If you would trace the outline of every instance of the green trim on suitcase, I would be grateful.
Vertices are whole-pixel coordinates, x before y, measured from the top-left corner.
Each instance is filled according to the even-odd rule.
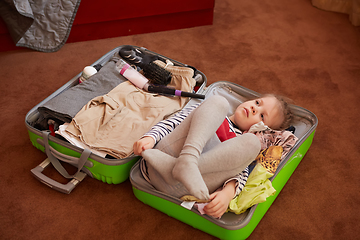
[[[87,159],[92,162],[94,166],[90,167],[84,166],[92,173],[92,177],[105,183],[112,184],[118,184],[123,182],[128,179],[132,166],[138,161],[139,157],[135,157],[127,162],[123,164],[119,165],[114,165],[110,166],[96,161],[90,158]],[[80,157],[81,153],[75,151],[60,145],[51,141],[50,140],[49,145],[56,149],[58,151],[69,156]],[[30,140],[35,147],[44,152],[46,148],[37,142],[37,139],[44,139],[36,134],[28,130]]]
[[[44,139],[38,135],[34,133],[29,130],[28,131],[29,137],[31,142],[35,147],[43,152],[45,152],[45,147],[38,143],[37,140],[39,138]]]
[[[128,179],[132,166],[138,161],[139,157],[136,157],[126,163],[121,165],[111,166],[106,165],[95,161],[91,159],[88,159],[94,163],[94,165],[92,168],[86,167],[90,170],[93,175],[93,177],[99,180],[109,184],[118,184],[123,182]]]
[[[140,201],[157,209],[181,221],[209,234],[222,239],[247,239],[253,231],[267,211],[274,201],[308,150],[312,143],[315,132],[314,130],[303,143],[299,147],[275,177],[272,182],[273,187],[277,190],[274,196],[268,197],[266,201],[255,206],[255,210],[250,220],[247,225],[239,229],[235,230],[226,229],[208,220],[192,211],[188,210],[177,204],[157,196],[142,191],[133,187],[133,191],[135,195]]]

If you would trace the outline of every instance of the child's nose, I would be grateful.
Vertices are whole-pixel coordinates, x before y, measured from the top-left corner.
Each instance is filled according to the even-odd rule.
[[[255,106],[251,106],[251,110],[253,114],[256,114],[257,110]]]

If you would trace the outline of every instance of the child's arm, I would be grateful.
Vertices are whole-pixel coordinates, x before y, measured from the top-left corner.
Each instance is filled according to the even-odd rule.
[[[151,137],[146,136],[142,138],[141,139],[134,143],[133,148],[134,154],[140,156],[143,150],[150,149],[154,147],[155,145],[155,140]]]
[[[216,218],[220,218],[226,211],[228,207],[230,202],[233,198],[235,196],[236,190],[236,182],[237,181],[233,180],[229,182],[222,189],[211,194],[210,197],[211,202],[204,207],[204,210],[206,214],[212,216]]]
[[[151,130],[145,134],[144,135],[141,139],[134,143],[133,148],[134,154],[140,156],[143,150],[149,149],[154,147],[157,142],[158,142],[164,137],[175,129],[193,110],[199,106],[199,104],[196,104],[189,107],[185,108],[173,116],[165,120],[163,120],[159,122],[151,128]]]
[[[164,137],[175,129],[192,111],[199,106],[199,104],[195,104],[195,105],[190,106],[183,109],[179,112],[167,119],[163,120],[159,122],[150,129],[150,131],[143,135],[146,136],[153,137],[157,144],[157,142],[158,142]]]
[[[249,169],[247,166],[242,172],[238,174],[234,177],[226,181],[221,189],[211,194],[210,193],[210,198],[211,202],[205,207],[204,206],[204,211],[209,215],[216,217],[221,217],[226,211],[231,200],[239,194],[242,190],[245,185],[246,182],[249,174]],[[214,206],[216,205],[217,207]]]

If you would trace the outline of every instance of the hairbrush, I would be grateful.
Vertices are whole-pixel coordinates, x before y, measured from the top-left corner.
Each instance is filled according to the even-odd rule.
[[[126,78],[133,84],[139,88],[149,92],[163,94],[168,95],[172,95],[186,97],[199,98],[204,99],[206,95],[197,94],[189,92],[185,92],[164,86],[151,84],[147,78],[143,75],[134,69],[127,63],[121,59],[116,63],[116,68],[119,73]]]
[[[153,62],[148,63],[150,64],[144,64],[142,68],[144,76],[149,80],[149,83],[153,84],[166,86],[167,85],[171,82],[172,76],[171,72],[170,72],[164,68]]]
[[[155,55],[147,53],[144,51],[140,49],[134,47],[130,45],[125,45],[127,46],[123,46],[119,51],[119,54],[121,58],[122,58],[131,65],[135,65],[140,67],[141,69],[144,65],[149,64],[149,63],[159,59],[159,57]]]

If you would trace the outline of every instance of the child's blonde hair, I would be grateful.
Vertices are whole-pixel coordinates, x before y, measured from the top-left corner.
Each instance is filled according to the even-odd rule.
[[[293,101],[291,99],[275,94],[265,94],[260,97],[275,97],[278,101],[283,114],[284,120],[278,129],[273,129],[276,130],[283,130],[288,128],[293,119],[293,114],[290,108],[290,105]]]

